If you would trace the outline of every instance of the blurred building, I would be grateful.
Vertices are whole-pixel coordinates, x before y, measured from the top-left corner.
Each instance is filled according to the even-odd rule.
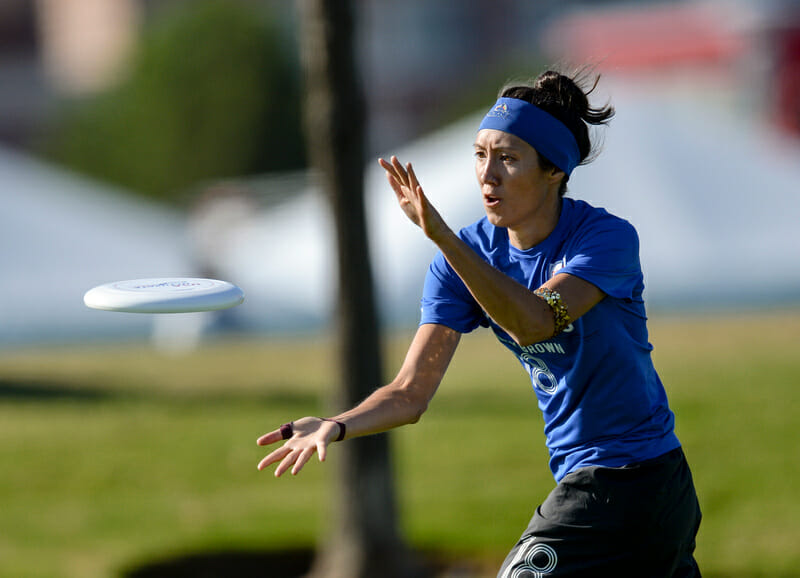
[[[0,5],[0,142],[27,149],[36,134],[41,129],[57,99],[62,96],[87,94],[107,87],[122,71],[122,65],[135,44],[139,26],[141,1],[133,0],[4,0]]]
[[[752,50],[758,51],[759,64],[772,80],[757,87],[771,119],[797,132],[800,16],[791,4],[772,1],[668,1],[627,3],[609,2],[480,0],[456,7],[451,2],[422,0],[363,0],[357,4],[360,23],[358,44],[370,112],[373,151],[399,145],[441,125],[445,104],[457,109],[483,81],[491,87],[480,89],[484,98],[513,71],[537,72],[542,64],[540,38],[563,14],[576,13],[572,29],[561,38],[579,63],[587,43],[613,43],[614,61],[631,67],[658,60],[696,58],[733,66],[735,71],[752,62]],[[109,86],[124,70],[125,61],[135,46],[143,27],[169,6],[192,3],[185,0],[3,0],[0,11],[0,141],[27,148],[57,97],[91,93]],[[265,0],[261,4],[281,22],[288,40],[296,36],[298,25],[293,3]],[[636,32],[636,25],[643,22],[648,25]],[[594,25],[584,26],[589,17]]]
[[[0,140],[17,145],[23,144],[49,106],[51,92],[45,81],[38,58],[38,35],[36,29],[36,13],[34,4],[26,0],[8,0],[0,3]]]
[[[800,136],[800,4],[787,2],[711,1],[621,5],[600,9],[568,11],[550,25],[543,39],[549,53],[572,62],[596,62],[601,71],[672,91],[684,91],[723,101],[745,115],[760,117],[793,135]]]
[[[47,79],[60,92],[71,94],[91,93],[105,88],[123,73],[123,64],[135,44],[141,17],[141,4],[133,0],[36,0],[38,41],[41,66]]]
[[[775,47],[775,94],[774,108],[777,123],[786,130],[800,137],[800,5],[794,4],[791,9],[786,9],[786,18],[778,20],[772,28]]]
[[[469,3],[469,9],[455,9],[449,2],[368,0],[358,3],[359,35],[358,41],[373,130],[381,145],[402,143],[437,125],[442,107],[431,104],[448,98],[455,102],[464,97],[461,92],[483,75],[508,65],[522,54],[536,52],[536,37],[544,16],[560,4],[554,0],[532,3],[509,0],[481,0]],[[66,96],[78,97],[105,89],[120,76],[144,26],[175,5],[191,6],[192,0],[4,0],[0,9],[0,87],[0,141],[26,148],[56,99]],[[288,39],[296,37],[300,29],[293,3],[274,0],[260,2],[280,23]]]

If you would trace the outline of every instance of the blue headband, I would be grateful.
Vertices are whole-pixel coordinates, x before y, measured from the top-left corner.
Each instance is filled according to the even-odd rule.
[[[580,152],[574,135],[563,123],[548,113],[529,103],[520,99],[501,97],[483,119],[479,129],[494,129],[517,136],[529,144],[568,176],[580,161]]]

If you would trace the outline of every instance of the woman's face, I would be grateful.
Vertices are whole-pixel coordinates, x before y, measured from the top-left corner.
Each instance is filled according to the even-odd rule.
[[[483,129],[478,132],[474,146],[476,175],[481,188],[484,206],[488,219],[492,224],[525,234],[527,230],[541,229],[543,224],[551,222],[555,215],[556,223],[561,200],[558,191],[563,174],[559,171],[545,170],[540,167],[537,151],[520,138],[505,132],[492,129]]]

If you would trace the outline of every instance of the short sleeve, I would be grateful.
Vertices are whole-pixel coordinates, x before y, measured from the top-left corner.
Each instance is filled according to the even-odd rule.
[[[557,272],[571,274],[590,282],[611,297],[623,299],[640,299],[643,288],[643,278],[639,256],[639,239],[635,228],[625,220],[606,214],[604,218],[598,219],[582,227],[567,257],[566,264]]]
[[[488,326],[488,322],[483,311],[474,299],[464,284],[447,262],[440,251],[435,256],[428,270],[425,280],[421,302],[421,319],[420,324],[431,323],[441,324],[461,333],[468,333],[480,326]]]

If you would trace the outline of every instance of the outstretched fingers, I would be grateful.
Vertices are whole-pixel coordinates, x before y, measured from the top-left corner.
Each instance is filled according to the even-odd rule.
[[[258,467],[257,465],[258,470],[262,470],[274,463],[282,460],[288,456],[292,451],[292,449],[284,445],[269,454],[259,462]]]
[[[280,477],[282,474],[291,469],[292,476],[298,474],[318,449],[317,445],[305,448],[290,448],[285,445],[274,451],[259,462],[258,466],[258,470],[262,470],[274,463],[280,462],[274,473],[275,477]]]
[[[280,429],[277,429],[262,436],[257,439],[257,445],[262,446],[270,445],[279,441],[283,439],[282,433]]]
[[[396,175],[397,175],[399,181],[405,186],[409,186],[409,181],[408,174],[405,168],[396,156],[392,156],[391,159],[392,166]]]
[[[257,466],[258,470],[262,470],[273,464],[278,463],[274,476],[279,477],[289,469],[294,476],[301,470],[314,454],[318,453],[319,461],[325,461],[327,454],[327,447],[333,435],[331,421],[319,418],[306,417],[283,425],[278,429],[257,438],[257,445],[263,446],[282,441],[286,442],[261,460]]]
[[[381,167],[389,174],[394,175],[395,169],[391,161],[393,161],[396,157],[392,156],[389,162],[382,158],[379,158],[378,161]]]
[[[318,457],[320,462],[324,462],[327,456],[327,445],[324,441],[319,441],[316,446]]]
[[[309,460],[316,450],[316,446],[308,448],[301,450],[291,470],[292,475],[296,475],[303,467]]]
[[[416,194],[421,196],[422,190],[413,168],[410,162],[406,165],[409,183],[409,188]]]
[[[391,162],[379,158],[379,163],[386,172],[387,179],[395,194],[400,207],[411,221],[418,226],[422,227],[424,222],[424,209],[428,205],[410,162],[404,166],[399,161],[396,156],[391,156]]]
[[[398,202],[408,202],[402,186],[399,182],[394,175],[387,172],[387,179],[391,188],[394,192],[396,196]]]
[[[390,183],[392,178],[402,187],[411,188],[411,185],[407,168],[402,165],[396,156],[392,156],[389,162],[383,159],[379,159],[379,163],[386,172],[388,177],[390,177]]]

